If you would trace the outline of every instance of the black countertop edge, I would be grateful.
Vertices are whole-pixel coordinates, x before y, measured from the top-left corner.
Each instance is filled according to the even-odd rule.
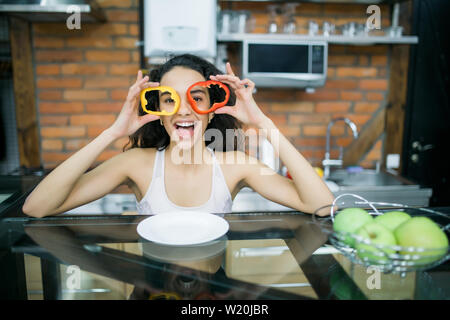
[[[153,215],[149,214],[135,214],[131,215],[129,214],[125,215],[121,214],[61,214],[37,218],[25,215],[22,211],[18,213],[16,208],[16,215],[6,215],[0,216],[0,221],[39,221],[66,220],[92,220],[105,218],[116,219],[129,219],[139,217],[149,217]],[[281,215],[279,216],[296,215],[301,215],[307,217],[309,216],[319,220],[324,220],[329,218],[329,216],[322,217],[299,211],[265,211],[243,212],[217,213],[217,215],[226,215],[231,218],[233,215],[240,216],[261,216],[269,214],[272,216]],[[443,214],[446,216],[450,217],[450,207],[426,207],[423,209],[429,209]]]

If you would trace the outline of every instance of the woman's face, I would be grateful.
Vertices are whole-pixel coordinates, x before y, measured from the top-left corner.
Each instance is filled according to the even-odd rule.
[[[193,84],[200,81],[205,81],[203,75],[198,72],[188,68],[176,66],[162,76],[160,83],[161,86],[167,86],[171,87],[176,91],[180,98],[180,106],[178,112],[171,116],[161,116],[164,126],[172,141],[176,142],[178,147],[185,149],[192,148],[194,144],[198,143],[202,138],[208,124],[209,117],[213,115],[203,114],[197,114],[192,108],[187,98],[187,89]],[[196,87],[191,92],[192,98],[196,101],[199,108],[203,106],[209,107],[210,101],[208,90],[203,87]],[[159,101],[160,109],[164,109],[166,104],[168,107],[172,102],[169,94],[160,93]]]

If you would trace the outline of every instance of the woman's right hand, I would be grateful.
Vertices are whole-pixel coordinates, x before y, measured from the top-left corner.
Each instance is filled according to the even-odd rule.
[[[160,86],[158,82],[148,82],[149,78],[148,76],[143,77],[141,70],[139,70],[136,81],[130,88],[124,105],[116,120],[109,129],[109,132],[113,134],[117,138],[126,137],[131,135],[137,131],[141,127],[147,123],[159,119],[159,116],[148,114],[139,117],[138,111],[141,91],[147,88]]]

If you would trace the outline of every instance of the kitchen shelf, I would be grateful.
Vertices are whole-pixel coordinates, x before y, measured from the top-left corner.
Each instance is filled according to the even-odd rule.
[[[217,41],[222,42],[240,42],[246,40],[265,40],[280,41],[278,40],[287,41],[325,41],[331,44],[365,45],[380,44],[416,44],[420,41],[417,36],[403,36],[399,37],[377,36],[352,36],[354,37],[340,35],[324,36],[313,36],[297,34],[296,35],[290,34],[242,34],[235,33],[231,34],[217,34]]]
[[[31,22],[66,22],[69,14],[74,12],[73,8],[74,4],[80,13],[80,20],[83,22],[106,22],[106,16],[102,8],[94,1],[57,1],[50,2],[35,0],[30,0],[25,2],[21,1],[6,0],[0,1],[0,13],[5,13],[9,15],[13,15]]]

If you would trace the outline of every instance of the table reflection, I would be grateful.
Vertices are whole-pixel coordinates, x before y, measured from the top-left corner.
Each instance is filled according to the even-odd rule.
[[[310,216],[288,213],[260,214],[232,214],[223,216],[231,225],[226,235],[211,242],[193,246],[164,246],[140,238],[135,227],[147,216],[81,217],[56,217],[26,221],[21,227],[9,227],[6,239],[11,242],[9,252],[1,257],[2,263],[8,260],[18,276],[23,268],[25,288],[18,292],[27,292],[28,299],[256,299],[448,299],[450,292],[448,263],[427,272],[410,272],[403,278],[396,274],[380,274],[381,289],[367,286],[371,274],[360,265],[355,265],[327,242],[327,235],[322,224],[315,223]],[[77,287],[75,279],[74,266],[79,268],[81,277]],[[23,280],[12,279],[16,284]]]
[[[166,246],[147,241],[136,234],[136,226],[144,217],[129,217],[127,221],[107,219],[102,223],[85,220],[68,220],[63,223],[34,220],[25,226],[25,233],[39,246],[41,253],[40,258],[47,264],[61,264],[66,266],[60,269],[62,276],[52,279],[58,283],[47,296],[57,299],[75,298],[74,293],[83,293],[83,289],[79,290],[68,290],[65,286],[68,277],[67,266],[73,265],[78,266],[86,276],[101,280],[102,287],[97,286],[89,293],[99,295],[105,285],[109,288],[103,292],[117,293],[117,287],[123,287],[121,298],[130,299],[305,299],[318,298],[300,266],[312,253],[326,241],[309,223],[309,219],[305,220],[298,216],[294,218],[276,216],[272,218],[248,215],[227,217],[230,224],[228,235],[208,243],[192,246]],[[47,253],[42,256],[42,249]]]

